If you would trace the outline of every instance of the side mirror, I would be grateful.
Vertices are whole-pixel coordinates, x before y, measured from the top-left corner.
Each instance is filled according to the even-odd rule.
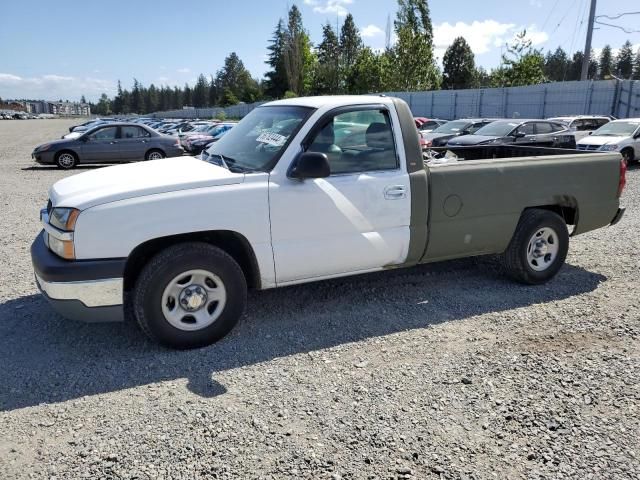
[[[288,177],[301,179],[310,178],[325,178],[330,176],[330,167],[327,155],[323,153],[313,152],[303,152],[298,158],[290,170]]]
[[[525,134],[522,132],[515,132],[513,135],[514,138],[521,138],[525,137]]]

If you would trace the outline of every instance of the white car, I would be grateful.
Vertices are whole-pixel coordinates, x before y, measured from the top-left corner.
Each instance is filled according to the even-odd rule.
[[[606,116],[590,115],[580,115],[578,116],[565,116],[548,118],[548,120],[565,124],[571,131],[576,141],[576,142],[589,135],[594,131],[614,119]]]
[[[630,118],[611,121],[595,131],[590,135],[577,142],[577,149],[581,150],[598,151],[615,151],[620,152],[628,164],[636,161],[640,159],[640,118]]]

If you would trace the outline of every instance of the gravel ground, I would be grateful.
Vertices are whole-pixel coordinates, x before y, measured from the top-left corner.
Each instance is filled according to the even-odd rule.
[[[69,174],[32,165],[29,152],[37,144],[61,135],[70,121],[0,121],[0,424],[0,478],[211,479],[295,478],[344,479],[511,479],[640,479],[640,311],[637,300],[640,260],[640,168],[630,171],[623,203],[629,208],[621,224],[572,239],[568,263],[554,281],[540,288],[517,285],[504,278],[492,259],[472,259],[250,294],[248,314],[230,336],[210,348],[186,352],[168,351],[148,342],[135,327],[122,324],[86,325],[64,320],[53,313],[34,288],[28,248],[38,229],[38,210],[45,205],[49,184]]]

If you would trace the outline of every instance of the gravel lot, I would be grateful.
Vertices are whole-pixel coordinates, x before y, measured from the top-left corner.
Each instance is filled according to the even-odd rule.
[[[640,263],[640,169],[631,170],[623,202],[628,212],[620,225],[573,238],[567,264],[553,282],[539,288],[517,285],[504,278],[492,259],[473,259],[251,294],[247,316],[228,338],[210,348],[186,352],[167,351],[147,341],[135,327],[123,324],[87,325],[67,321],[55,315],[34,288],[28,246],[39,230],[37,213],[45,204],[49,185],[68,174],[52,168],[34,166],[29,155],[34,145],[60,136],[72,122],[62,120],[0,121],[0,388],[0,478],[213,479],[293,478],[360,479],[512,479],[640,479],[640,309],[637,303]]]

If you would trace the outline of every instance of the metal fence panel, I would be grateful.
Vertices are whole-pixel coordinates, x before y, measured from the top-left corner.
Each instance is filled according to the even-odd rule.
[[[589,114],[614,115],[620,118],[636,117],[640,116],[640,81],[630,81],[607,80],[603,81],[580,81],[560,82],[520,87],[430,91],[420,92],[387,92],[386,95],[401,98],[408,103],[414,115],[435,118],[452,119],[470,117],[505,118],[546,118],[554,116]],[[265,102],[258,102],[250,104],[242,104],[224,108],[210,108],[177,110],[155,113],[154,116],[169,118],[213,118],[222,110],[228,118],[242,118],[252,110]]]

